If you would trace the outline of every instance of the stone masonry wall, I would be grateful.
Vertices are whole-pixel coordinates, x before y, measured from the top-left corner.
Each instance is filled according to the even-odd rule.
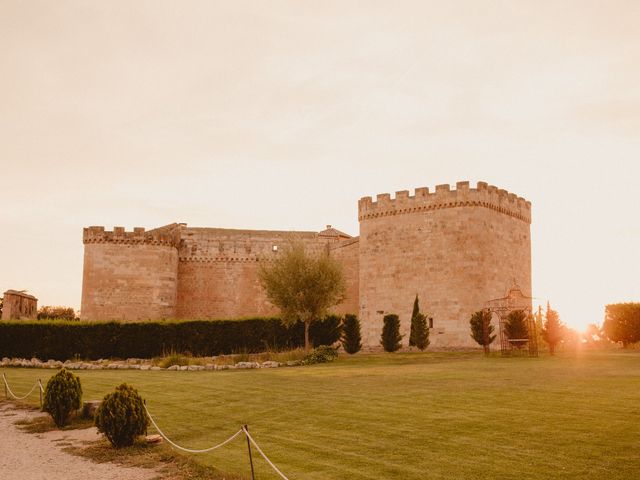
[[[333,312],[342,315],[347,313],[358,314],[359,308],[359,238],[344,240],[331,246],[329,254],[342,264],[346,287],[346,292],[344,301],[333,309]]]
[[[213,319],[276,315],[279,311],[270,304],[259,281],[258,274],[260,263],[272,261],[294,240],[302,241],[308,253],[317,255],[327,250],[328,246],[338,244],[340,239],[313,232],[262,231],[207,228],[185,228],[181,232],[179,255],[177,301],[177,317],[188,319]],[[351,268],[351,279],[355,279]],[[354,259],[349,260],[351,266]]]
[[[119,226],[110,232],[101,227],[84,228],[85,257],[81,314],[83,319],[215,319],[273,315],[278,312],[268,301],[258,279],[259,265],[275,259],[291,240],[302,240],[309,253],[316,254],[327,251],[343,265],[347,288],[345,301],[333,310],[337,313],[358,313],[362,324],[363,345],[378,348],[384,313],[395,313],[400,316],[404,345],[408,344],[411,311],[415,295],[419,294],[421,310],[434,320],[430,343],[435,347],[476,347],[469,335],[468,321],[471,313],[485,307],[488,301],[502,296],[516,282],[525,296],[531,297],[531,242],[530,238],[531,204],[522,198],[480,181],[474,189],[466,182],[459,182],[454,189],[440,184],[433,193],[426,188],[417,188],[413,197],[406,191],[378,195],[376,201],[366,196],[359,201],[360,236],[353,238],[330,227],[320,232],[296,232],[195,228],[174,224],[148,231],[140,227],[129,233]]]
[[[37,318],[37,298],[21,291],[9,290],[3,293],[2,320],[31,319]]]
[[[103,227],[88,227],[84,232],[85,247],[81,312],[81,318],[92,320],[137,320],[175,318],[178,263],[175,232],[158,230],[147,232],[140,228],[126,233],[122,227],[116,227],[113,232],[105,232]]]
[[[514,195],[480,182],[477,189],[470,189],[468,182],[459,182],[455,191],[447,185],[436,186],[436,192],[430,194],[426,188],[417,189],[414,196],[409,196],[408,191],[397,192],[394,200],[387,194],[378,195],[377,203],[366,197],[359,201],[360,239],[360,316],[363,327],[363,344],[374,347],[379,345],[384,313],[399,313],[404,346],[408,344],[410,320],[415,295],[419,294],[421,310],[434,318],[434,327],[431,331],[431,344],[436,347],[476,346],[469,335],[469,316],[475,311],[485,307],[486,301],[503,296],[515,280],[527,296],[531,296],[530,203]]]

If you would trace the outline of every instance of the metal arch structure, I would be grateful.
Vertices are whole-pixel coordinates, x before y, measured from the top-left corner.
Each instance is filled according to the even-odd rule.
[[[530,357],[538,357],[537,334],[535,320],[532,314],[532,302],[533,298],[524,295],[520,287],[515,283],[507,292],[505,297],[489,300],[486,304],[486,308],[492,313],[497,315],[499,320],[499,332],[501,348],[501,354],[504,356],[511,356],[514,352],[521,353],[526,348]],[[505,331],[508,316],[511,312],[520,310],[524,311],[527,315],[528,338],[524,339],[509,339]]]

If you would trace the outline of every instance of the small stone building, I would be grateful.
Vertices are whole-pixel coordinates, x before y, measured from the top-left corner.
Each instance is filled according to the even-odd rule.
[[[37,319],[37,298],[22,291],[8,290],[4,293],[2,309],[2,320],[27,319]]]

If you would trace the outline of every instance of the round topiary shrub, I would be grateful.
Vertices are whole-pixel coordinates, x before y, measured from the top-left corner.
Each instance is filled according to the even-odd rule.
[[[55,424],[59,427],[67,425],[70,420],[71,413],[79,409],[81,405],[82,391],[80,378],[64,368],[48,380],[44,393],[43,404],[43,411],[50,414]]]
[[[144,434],[149,423],[143,404],[143,400],[135,389],[128,384],[124,383],[117,387],[114,393],[106,395],[96,413],[95,424],[99,432],[103,433],[114,447],[119,448],[133,445],[137,436]]]

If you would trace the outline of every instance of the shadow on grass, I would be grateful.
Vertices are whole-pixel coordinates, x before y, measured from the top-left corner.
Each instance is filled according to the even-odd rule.
[[[117,449],[113,447],[107,440],[103,439],[97,442],[85,442],[84,446],[62,448],[65,452],[86,458],[98,463],[113,463],[131,467],[148,468],[155,469],[160,474],[160,478],[169,478],[177,480],[242,480],[246,477],[221,472],[209,467],[199,465],[189,458],[175,453],[171,448],[165,445],[150,444],[143,440],[138,440],[133,446]]]

